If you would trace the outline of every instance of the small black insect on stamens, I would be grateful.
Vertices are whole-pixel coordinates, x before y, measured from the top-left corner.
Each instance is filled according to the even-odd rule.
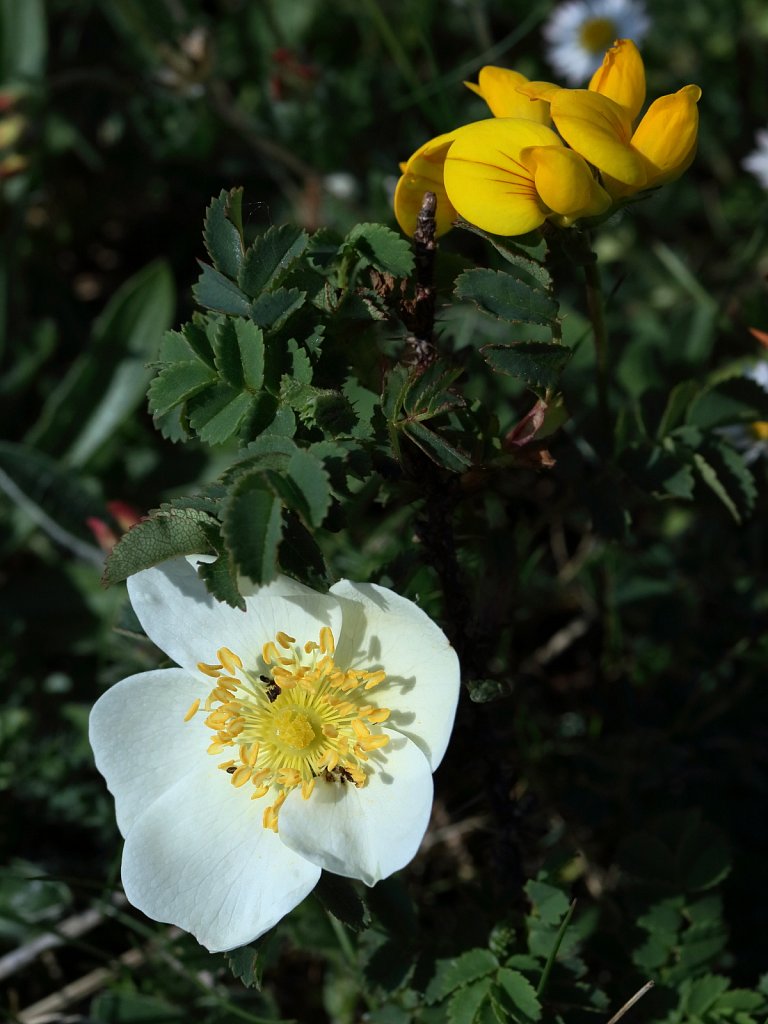
[[[237,769],[237,766],[233,765],[230,766],[226,768],[226,773],[232,775],[230,774],[234,774]]]
[[[280,686],[276,683],[272,679],[265,675],[260,675],[260,680],[265,683],[267,696],[270,702],[274,702],[281,692]]]
[[[345,783],[354,781],[350,772],[345,768],[340,765],[331,770],[324,768],[319,775],[328,782]]]

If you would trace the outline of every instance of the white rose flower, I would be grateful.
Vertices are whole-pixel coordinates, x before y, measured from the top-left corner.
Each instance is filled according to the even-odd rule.
[[[444,755],[453,724],[459,689],[459,660],[444,634],[416,604],[381,586],[341,580],[324,596],[284,576],[263,587],[244,586],[245,612],[212,599],[193,567],[207,556],[177,558],[137,574],[127,581],[131,602],[146,634],[180,666],[136,674],[116,684],[96,702],[90,717],[90,738],[97,765],[115,799],[117,822],[125,841],[121,875],[128,900],[151,918],[187,929],[212,952],[236,948],[264,933],[312,891],[323,869],[373,885],[411,861],[428,825],[433,793],[432,774]]]

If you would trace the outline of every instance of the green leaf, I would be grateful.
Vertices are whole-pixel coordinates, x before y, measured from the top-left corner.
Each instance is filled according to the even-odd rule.
[[[439,363],[435,363],[422,373],[411,377],[404,402],[404,407],[411,416],[416,416],[420,419],[429,418],[462,406],[464,402],[461,396],[449,390],[451,386],[464,371],[460,368],[447,369]]]
[[[508,694],[508,690],[501,681],[490,679],[476,679],[468,681],[467,685],[470,698],[474,703],[487,703],[497,699]]]
[[[69,447],[71,456],[80,465],[84,464],[114,430],[131,416],[143,403],[150,374],[145,365],[156,358],[163,334],[170,325],[174,306],[174,287],[170,270],[164,262],[158,261],[146,266],[122,284],[107,304],[95,323],[91,337],[83,352],[48,398],[35,426],[25,439],[36,447],[60,453]]]
[[[755,381],[745,376],[740,376],[724,380],[703,391],[692,401],[688,410],[687,422],[704,430],[735,424],[749,424],[756,421],[768,421],[768,392]]]
[[[89,414],[67,453],[67,461],[72,465],[85,465],[91,457],[144,402],[151,372],[146,365],[156,354],[163,332],[170,325],[175,302],[175,287],[169,267],[163,262],[156,262],[149,265],[129,280],[118,292],[101,318],[97,330],[111,339],[117,352],[123,351],[126,355],[118,362],[108,383],[95,400],[89,402]]]
[[[451,1024],[474,1024],[481,1006],[488,998],[493,981],[489,975],[454,991],[449,1001],[447,1008],[447,1021]]]
[[[42,527],[52,539],[94,564],[101,565],[101,552],[92,543],[86,524],[89,517],[107,518],[107,509],[97,487],[89,479],[62,465],[55,459],[29,446],[0,441],[0,492],[17,506],[30,522]]]
[[[552,278],[545,265],[538,260],[533,258],[525,250],[508,240],[503,244],[495,237],[475,226],[462,221],[458,226],[486,240],[502,257],[506,262],[530,276],[534,285],[538,285],[543,291],[549,291],[552,285]]]
[[[570,904],[569,898],[561,889],[546,883],[536,880],[529,880],[524,887],[525,891],[533,905],[534,912],[545,924],[557,925],[568,911]]]
[[[717,1000],[729,987],[729,980],[721,976],[709,974],[703,977],[692,979],[685,979],[680,987],[681,995],[680,1009],[692,1017],[701,1017],[714,1005]]]
[[[522,974],[507,967],[501,967],[498,972],[496,978],[497,984],[504,992],[508,1000],[517,1012],[513,1015],[516,1020],[534,1021],[540,1020],[542,1011],[540,1002],[532,985]]]
[[[713,439],[699,451],[693,453],[693,460],[701,478],[720,499],[738,524],[752,511],[757,495],[757,490],[754,478],[741,455],[725,443],[718,443]]]
[[[454,958],[437,961],[435,974],[428,985],[425,994],[426,1002],[431,1004],[443,999],[456,989],[468,984],[496,971],[499,965],[497,959],[489,950],[482,948],[474,948]]]
[[[209,593],[218,600],[242,611],[246,609],[245,601],[238,589],[237,574],[226,555],[221,553],[215,561],[199,563],[197,573],[204,582]]]
[[[240,230],[229,218],[230,205],[234,198],[235,204],[241,204],[243,191],[240,187],[229,192],[222,190],[218,198],[212,200],[206,212],[204,228],[204,238],[207,250],[216,268],[230,278],[237,280],[243,260],[243,245]]]
[[[231,973],[248,988],[261,989],[264,968],[276,946],[277,931],[273,929],[254,943],[226,952],[224,955]]]
[[[213,553],[204,525],[213,521],[206,513],[190,509],[184,510],[180,509],[153,515],[138,523],[120,538],[107,560],[103,579],[106,584],[118,583],[139,571],[153,566],[173,557],[184,555]]]
[[[669,394],[665,408],[658,425],[656,436],[661,439],[684,422],[687,410],[692,401],[699,392],[700,386],[696,381],[686,380],[676,385]]]
[[[250,315],[252,319],[258,326],[268,330],[276,331],[284,325],[291,315],[303,306],[306,298],[306,293],[295,288],[280,288],[272,292],[262,294],[253,303],[250,309]]]
[[[155,416],[162,416],[176,406],[192,397],[211,385],[216,379],[214,373],[198,361],[183,363],[173,363],[163,369],[151,382],[148,391],[150,412]]]
[[[314,403],[312,418],[319,429],[333,437],[350,434],[355,428],[358,421],[353,407],[345,396],[337,392],[323,391],[317,397]]]
[[[320,527],[330,507],[331,499],[329,477],[321,462],[306,450],[297,450],[290,459],[287,468],[287,475],[293,482],[303,497],[309,524],[315,527]]]
[[[691,823],[682,836],[677,852],[678,876],[688,892],[696,892],[710,889],[727,877],[731,869],[731,856],[729,844],[725,836],[719,829],[705,821],[700,820],[697,815],[691,815],[687,820]]]
[[[414,258],[410,243],[400,235],[384,225],[372,223],[357,224],[344,239],[343,248],[351,247],[364,259],[367,264],[382,272],[389,273],[397,277],[406,277],[412,273],[414,266]]]
[[[198,260],[202,272],[197,282],[193,287],[193,295],[198,305],[225,313],[248,317],[251,311],[251,304],[247,298],[231,280],[209,265]]]
[[[461,473],[472,464],[471,457],[447,441],[444,437],[417,421],[406,423],[405,432],[412,441],[436,464],[452,472]]]
[[[4,83],[27,83],[41,81],[44,71],[47,47],[47,26],[44,0],[24,0],[23,4],[15,0],[0,0],[0,81]]]
[[[307,233],[302,229],[293,225],[282,225],[278,227],[271,227],[262,235],[256,238],[246,253],[240,273],[239,284],[245,294],[256,299],[263,292],[274,287],[287,273],[306,248],[309,239]]]
[[[719,995],[712,1008],[717,1015],[729,1014],[735,1011],[755,1011],[764,1013],[766,1006],[765,997],[759,992],[743,989],[730,989]]]
[[[242,390],[243,380],[243,370],[235,327],[235,319],[227,318],[217,326],[213,339],[213,345],[216,367],[223,381],[238,390]]]
[[[365,902],[349,879],[323,871],[313,893],[328,912],[353,931],[358,932],[365,930],[370,924],[370,914]]]
[[[233,489],[225,505],[223,517],[223,533],[228,548],[240,572],[257,584],[267,583],[277,575],[277,555],[282,533],[282,505],[260,472],[241,478]]]
[[[193,322],[189,322],[182,327],[183,336],[195,355],[210,367],[215,369],[215,361],[211,339],[217,325],[201,313],[194,313]],[[212,332],[210,338],[207,330]]]
[[[244,418],[251,408],[252,396],[246,392],[240,392],[224,383],[218,383],[191,401],[188,407],[190,426],[205,443],[213,445],[224,443],[237,432]]]
[[[327,590],[334,581],[330,575],[321,549],[312,535],[303,524],[295,513],[287,509],[284,514],[283,535],[280,552],[280,565],[285,573],[315,589]]]
[[[556,321],[558,310],[557,302],[547,294],[506,273],[482,268],[465,271],[456,280],[455,294],[458,298],[474,302],[485,313],[497,319],[503,319],[511,322],[550,325]]]
[[[263,385],[265,351],[262,331],[252,322],[241,318],[228,318],[217,326],[213,338],[216,366],[223,380],[239,390],[245,387],[250,391],[259,391]]]
[[[237,319],[234,323],[242,368],[243,383],[246,388],[254,392],[260,391],[263,386],[264,380],[265,349],[263,335],[260,329],[250,321]]]
[[[571,349],[557,344],[531,341],[508,345],[486,345],[481,348],[481,353],[494,371],[522,380],[532,389],[550,392],[558,388],[561,374],[572,354]]]
[[[308,352],[303,348],[299,346],[295,339],[291,338],[288,342],[288,349],[291,355],[292,365],[292,375],[294,380],[304,384],[311,384],[314,376],[314,372]]]

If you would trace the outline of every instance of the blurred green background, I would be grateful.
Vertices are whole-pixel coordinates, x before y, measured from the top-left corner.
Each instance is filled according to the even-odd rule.
[[[105,685],[157,663],[126,606],[124,588],[102,588],[100,535],[121,533],[122,501],[138,515],[219,472],[217,450],[173,446],[154,431],[144,395],[161,333],[190,316],[205,206],[223,188],[245,186],[244,215],[252,233],[285,221],[345,231],[360,220],[392,223],[391,198],[400,162],[428,137],[487,114],[483,103],[460,84],[490,62],[549,80],[540,29],[553,4],[495,0],[0,0],[0,660],[4,685],[0,699],[0,952],[22,948],[48,927],[98,905],[100,925],[2,978],[9,1016],[109,964],[109,974],[52,1012],[94,1021],[280,1019],[354,1024],[361,1016],[359,972],[375,961],[376,941],[364,938],[357,967],[317,904],[306,901],[272,952],[265,989],[238,995],[223,961],[104,898],[119,884],[119,842],[110,798],[94,769],[86,735],[88,710]],[[616,513],[594,477],[579,493],[579,462],[566,447],[558,454],[558,485],[577,495],[582,518],[547,500],[548,479],[527,476],[515,511],[484,538],[465,522],[466,565],[497,543],[505,551],[518,677],[506,703],[464,708],[451,758],[438,778],[437,836],[409,873],[409,886],[434,959],[485,940],[495,915],[520,914],[523,883],[536,875],[577,890],[584,912],[575,941],[585,943],[570,981],[611,998],[564,1018],[605,1020],[653,971],[675,996],[638,1010],[636,1020],[764,1020],[757,983],[765,966],[766,710],[765,456],[755,450],[753,512],[737,523],[712,497],[695,508],[671,501],[636,517],[631,537],[598,521]],[[699,154],[687,175],[602,227],[596,242],[604,273],[617,388],[627,403],[653,393],[648,409],[680,381],[760,357],[750,326],[767,330],[768,204],[765,190],[739,166],[768,120],[768,9],[762,1],[648,2],[652,28],[642,47],[651,99],[696,81],[703,89]],[[386,1024],[433,1019],[408,1006],[404,977],[374,978],[368,1019]],[[588,626],[535,672],[530,659],[553,634],[601,599],[610,603],[597,640]],[[491,785],[467,770],[485,731],[512,753]],[[754,997],[740,1003],[690,996],[691,979],[725,974]],[[566,336],[584,330],[582,296],[564,267],[558,270]],[[380,923],[405,899],[405,884],[378,896]],[[338,562],[377,569],[376,558],[341,551]],[[642,914],[662,903],[668,917],[642,925]],[[113,962],[128,949],[140,950],[141,965]],[[443,249],[466,253],[467,240],[449,235]]]

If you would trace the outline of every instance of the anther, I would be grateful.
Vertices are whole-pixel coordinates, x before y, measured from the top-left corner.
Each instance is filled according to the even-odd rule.
[[[262,656],[265,664],[270,665],[278,662],[280,656],[273,641],[269,641],[263,645],[262,652]]]
[[[245,765],[241,765],[232,775],[231,781],[233,786],[238,788],[246,784],[251,777],[251,768]]]
[[[200,662],[197,665],[198,670],[209,677],[216,678],[219,676],[223,666],[220,664],[208,664]]]
[[[332,630],[329,627],[325,626],[321,628],[319,636],[319,643],[321,651],[325,654],[333,654],[335,650],[335,642]]]
[[[243,667],[242,661],[236,654],[226,647],[222,647],[217,652],[217,657],[223,666],[230,675],[234,675],[235,671]]]
[[[296,642],[295,638],[282,631],[278,631],[276,635],[276,640],[284,649],[288,649]]]
[[[198,697],[192,704],[184,717],[184,722],[190,721],[194,716],[199,708],[201,702]]]

